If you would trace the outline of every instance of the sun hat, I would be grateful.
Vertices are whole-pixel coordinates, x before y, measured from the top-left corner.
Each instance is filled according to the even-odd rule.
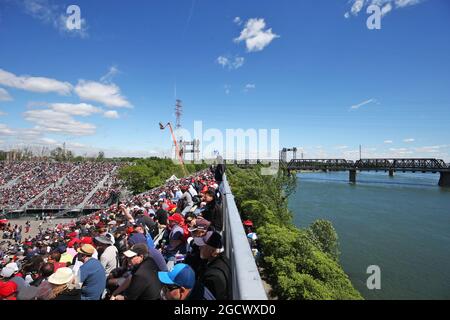
[[[72,269],[66,267],[62,267],[62,268],[57,269],[55,273],[54,273],[48,278],[48,282],[55,285],[60,285],[68,283],[74,278],[74,275]]]
[[[88,244],[85,244],[80,247],[82,248],[78,248],[77,251],[77,252],[87,256],[91,256],[95,253],[95,249],[92,245]]]
[[[103,244],[110,245],[112,245],[113,244],[110,238],[106,236],[98,236],[94,238],[96,242]]]

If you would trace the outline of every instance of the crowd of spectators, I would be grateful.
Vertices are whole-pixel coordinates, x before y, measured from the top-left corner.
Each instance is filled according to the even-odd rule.
[[[222,234],[223,224],[222,196],[218,188],[220,180],[215,178],[212,171],[206,170],[184,179],[169,181],[165,185],[90,215],[39,232],[34,238],[26,237],[23,242],[4,244],[0,248],[0,299],[15,300],[162,300],[231,300],[231,274],[230,263],[224,253]]]
[[[75,168],[76,164],[68,162],[65,163],[61,162],[34,162],[34,165],[32,169],[26,172],[20,177],[19,181],[12,186],[0,189],[0,209],[7,208],[19,208],[45,190],[48,186],[52,185],[56,187],[57,182],[68,173]]]
[[[107,176],[112,173],[116,166],[114,163],[106,162],[92,163],[94,162],[87,162],[81,164],[73,171],[64,178],[61,185],[55,188],[51,188],[41,197],[32,203],[32,206],[36,207],[49,206],[59,206],[63,205],[68,206],[76,206],[82,203],[92,190]],[[104,204],[99,202],[98,204]]]
[[[106,162],[85,162],[81,163],[69,162],[54,162],[32,161],[12,162],[2,161],[0,164],[0,210],[5,209],[18,209],[50,187],[44,194],[37,198],[29,204],[29,208],[39,208],[57,206],[74,207],[82,203],[89,194],[103,179],[107,177],[106,181],[101,185],[99,190],[90,197],[88,204],[100,206],[105,204],[113,192],[117,192],[121,185],[116,175],[121,164]],[[13,185],[6,187],[6,183],[19,178]]]
[[[119,194],[123,187],[122,182],[118,178],[116,174],[111,174],[105,182],[102,187],[97,190],[88,201],[86,205],[94,206],[98,206],[103,205],[110,199],[113,194]]]
[[[18,162],[0,161],[0,186],[1,186],[17,178],[24,173],[29,171],[34,168],[37,164],[34,162],[24,162],[22,161]]]

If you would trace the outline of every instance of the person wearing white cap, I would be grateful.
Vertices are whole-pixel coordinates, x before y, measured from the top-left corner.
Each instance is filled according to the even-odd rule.
[[[13,277],[12,275],[11,281],[15,282],[17,286],[17,289],[19,292],[24,288],[28,287],[29,285],[22,277],[16,276],[14,275],[19,272],[19,268],[16,262],[10,262],[12,263],[8,263],[5,267],[6,268],[13,270]]]
[[[75,278],[73,273],[70,268],[62,267],[64,268],[60,268],[48,278],[48,281],[52,286],[51,292],[49,296],[49,300],[81,300],[81,289],[76,289],[74,284]]]
[[[178,187],[175,187],[173,190],[175,194],[174,200],[178,201],[182,196],[183,195],[181,191],[180,191]]]
[[[10,279],[15,273],[16,271],[11,267],[6,267],[6,266],[1,270],[0,275],[0,277],[6,280]]]

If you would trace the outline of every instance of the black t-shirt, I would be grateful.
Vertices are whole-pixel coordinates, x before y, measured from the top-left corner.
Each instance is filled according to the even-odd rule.
[[[222,206],[216,200],[206,204],[204,211],[202,213],[203,218],[211,222],[211,226],[215,228],[215,230],[220,232],[223,228],[223,223]]]
[[[207,261],[200,258],[200,249],[192,240],[191,245],[191,251],[186,254],[184,261],[184,263],[189,265],[194,271],[197,276],[197,278],[200,273],[200,269],[201,270],[205,269]]]
[[[164,209],[159,209],[158,211],[157,209],[155,216],[156,214],[156,219],[158,220],[159,224],[163,225],[167,225],[168,215],[167,211],[163,210]]]
[[[161,284],[157,275],[159,269],[157,265],[152,258],[148,257],[140,264],[137,270],[133,273],[130,285],[125,292],[125,298],[128,300],[159,300],[160,298]]]
[[[70,290],[66,290],[60,294],[55,298],[52,300],[81,300],[81,290],[79,289],[74,289]]]
[[[157,235],[156,224],[153,220],[153,219],[148,216],[144,215],[141,215],[137,220],[138,223],[140,224],[144,224],[149,230],[149,231],[153,238],[154,237]]]
[[[217,300],[227,300],[231,299],[230,292],[231,277],[231,273],[230,264],[228,260],[224,255],[220,255],[207,265],[206,269],[203,271],[201,271],[200,277],[200,281],[210,290]]]

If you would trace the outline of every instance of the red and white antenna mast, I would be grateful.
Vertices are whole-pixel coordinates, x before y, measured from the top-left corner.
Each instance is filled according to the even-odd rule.
[[[180,129],[181,128],[181,124],[182,108],[182,101],[178,99],[176,101],[175,111],[176,119],[176,129]]]

